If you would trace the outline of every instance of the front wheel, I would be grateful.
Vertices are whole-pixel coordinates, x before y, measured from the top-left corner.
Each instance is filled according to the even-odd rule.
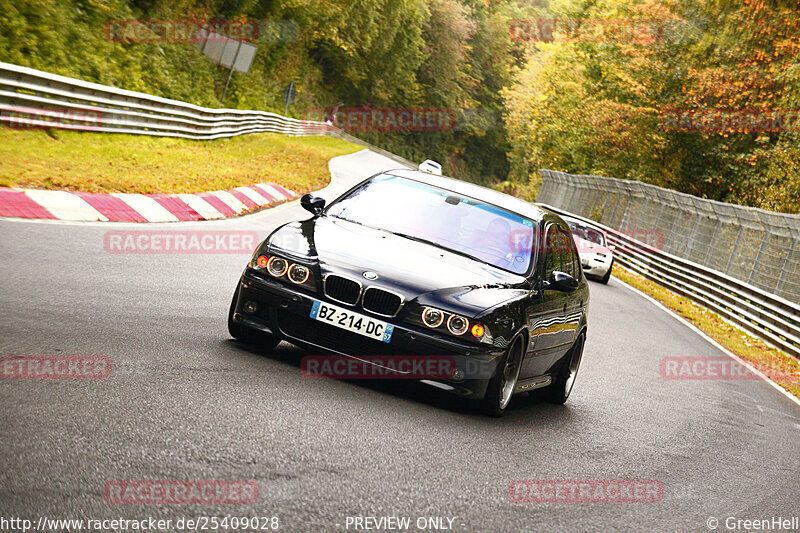
[[[585,340],[585,333],[581,333],[566,356],[555,382],[540,391],[541,397],[547,401],[552,403],[561,404],[565,403],[570,394],[581,363]]]
[[[501,417],[512,397],[517,383],[524,354],[524,342],[522,337],[517,337],[504,356],[488,386],[482,404],[482,410],[488,415],[494,417]]]
[[[228,330],[231,336],[238,341],[253,345],[271,351],[279,344],[280,340],[274,336],[270,334],[249,328],[234,321],[233,318],[241,288],[237,287],[232,299],[229,309],[228,318]]]

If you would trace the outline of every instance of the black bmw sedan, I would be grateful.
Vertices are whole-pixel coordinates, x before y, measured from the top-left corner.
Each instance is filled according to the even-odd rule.
[[[589,291],[569,227],[558,215],[505,194],[457,180],[406,169],[375,174],[327,205],[323,199],[306,194],[300,202],[314,216],[279,227],[257,247],[236,288],[227,320],[232,337],[271,350],[283,339],[315,354],[352,358],[384,369],[399,378],[409,375],[428,384],[480,402],[487,415],[500,416],[516,393],[531,393],[558,404],[567,401],[580,365],[586,335]],[[395,364],[398,358],[439,358],[438,373],[422,376]]]

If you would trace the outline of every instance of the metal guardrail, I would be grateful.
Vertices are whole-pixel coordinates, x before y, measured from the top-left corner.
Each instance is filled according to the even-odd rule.
[[[598,222],[543,203],[539,204],[557,213],[581,220],[589,226],[602,229],[608,234],[609,243],[615,246],[614,254],[615,260],[628,269],[671,290],[714,312],[757,337],[785,351],[795,357],[800,359],[800,305],[794,303],[747,283],[710,268],[666,252]]]
[[[109,132],[185,138],[197,140],[210,140],[252,133],[267,132],[294,135],[329,135],[362,146],[392,159],[405,167],[418,168],[413,162],[374,146],[324,122],[293,119],[269,112],[228,109],[212,109],[146,94],[83,81],[25,67],[0,62],[0,124],[26,128],[49,127],[82,131]]]
[[[657,231],[664,238],[659,247],[668,252],[727,275],[800,305],[800,216],[710,200],[636,181],[589,175],[577,175],[549,170],[540,170],[543,180],[538,200],[576,213],[622,231]]]
[[[43,127],[89,131],[150,135],[205,140],[230,137],[250,133],[268,132],[294,135],[337,134],[337,129],[322,122],[292,119],[270,112],[229,109],[212,109],[146,94],[83,81],[11,64],[0,62],[0,124],[30,128]]]

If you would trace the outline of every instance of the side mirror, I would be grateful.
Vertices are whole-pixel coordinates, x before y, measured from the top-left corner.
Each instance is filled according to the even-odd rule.
[[[570,275],[560,271],[553,271],[544,286],[544,290],[554,290],[562,292],[573,292],[578,288],[579,284],[577,280]]]
[[[309,193],[302,196],[300,202],[302,207],[308,211],[315,215],[319,215],[322,211],[325,205],[325,199],[313,195]]]

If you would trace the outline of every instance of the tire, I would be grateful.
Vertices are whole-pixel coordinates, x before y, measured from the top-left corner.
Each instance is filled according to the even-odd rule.
[[[609,280],[610,279],[613,267],[613,258],[612,261],[607,272],[599,281],[603,284],[608,284]]]
[[[487,415],[493,417],[501,417],[513,396],[513,390],[517,383],[521,365],[525,350],[523,337],[518,336],[513,342],[502,359],[488,385],[485,395],[481,403],[481,410]]]
[[[231,302],[228,315],[228,331],[233,338],[241,342],[259,347],[267,351],[271,351],[280,343],[280,339],[270,334],[250,328],[234,322],[233,316],[240,291],[240,287],[237,287]]]
[[[557,376],[556,381],[547,387],[540,389],[539,396],[548,402],[556,404],[564,404],[570,395],[577,374],[581,363],[585,342],[585,333],[581,333],[566,356],[565,357]]]

